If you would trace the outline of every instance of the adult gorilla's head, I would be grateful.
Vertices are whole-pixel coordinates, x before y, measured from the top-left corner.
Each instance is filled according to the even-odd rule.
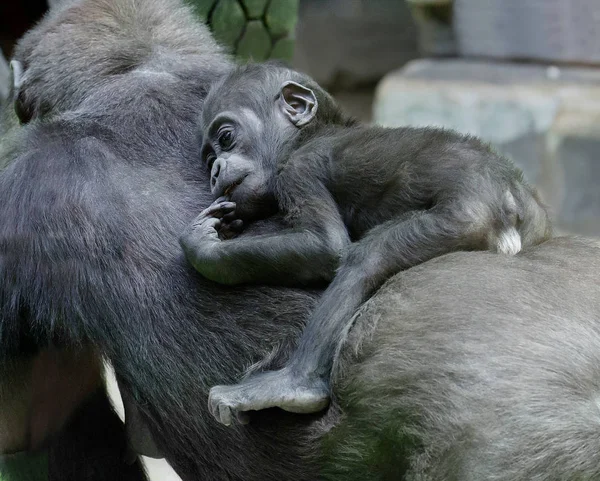
[[[131,80],[130,74],[156,73],[179,75],[197,75],[201,72],[213,74],[228,68],[229,62],[205,27],[197,23],[180,1],[168,0],[159,2],[139,0],[123,1],[84,1],[70,0],[49,11],[43,21],[23,37],[16,47],[13,58],[13,70],[17,87],[14,92],[17,112],[23,123],[43,115],[77,109],[92,93],[102,91],[107,99],[115,89],[124,89]],[[96,104],[96,109],[103,107],[101,102]],[[186,61],[182,62],[182,53]]]

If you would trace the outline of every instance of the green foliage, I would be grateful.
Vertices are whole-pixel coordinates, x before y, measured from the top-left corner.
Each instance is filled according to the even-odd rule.
[[[243,33],[246,25],[246,20],[245,13],[241,6],[237,0],[219,0],[213,10],[209,20],[214,34],[217,41],[226,45],[234,45]]]
[[[295,27],[297,21],[299,0],[187,0],[193,7],[197,15],[210,26],[217,40],[227,47],[241,59],[260,61],[275,58],[290,61],[293,55]]]
[[[268,0],[242,0],[243,5],[246,7],[246,11],[248,15],[248,17],[254,19],[258,18],[262,18],[265,12],[266,7],[268,3]]]
[[[244,33],[238,44],[237,55],[241,58],[252,58],[256,61],[262,61],[268,58],[272,50],[272,45],[271,38],[263,22],[259,20],[249,21],[247,25]]]
[[[45,452],[39,454],[27,453],[24,452],[12,455],[4,455],[0,457],[0,481],[48,481],[48,458]]]
[[[277,41],[276,42],[271,53],[271,58],[275,58],[289,60],[293,57],[295,42],[293,38],[288,37],[284,37]]]
[[[331,480],[358,481],[396,481],[402,479],[409,468],[411,456],[420,445],[417,436],[410,431],[411,422],[401,413],[391,412],[386,416],[383,411],[379,412],[380,416],[372,416],[373,410],[366,412],[360,412],[350,409],[339,424],[324,439],[322,445],[322,475],[324,479]]]
[[[276,1],[271,1],[268,7],[265,18],[267,26],[270,30],[272,35],[276,37],[285,35],[288,32],[293,29],[296,23],[296,16],[291,16],[289,12],[297,12],[299,0],[278,0]]]

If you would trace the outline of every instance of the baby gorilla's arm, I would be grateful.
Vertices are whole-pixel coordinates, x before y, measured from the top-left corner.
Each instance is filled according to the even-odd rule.
[[[277,233],[250,237],[240,237],[224,241],[219,238],[219,231],[234,214],[236,204],[219,199],[197,217],[187,228],[180,240],[187,258],[198,272],[209,279],[222,284],[235,285],[246,283],[285,285],[299,285],[315,282],[330,281],[333,277],[338,264],[342,249],[350,242],[342,221],[339,217],[335,203],[319,200],[312,202],[307,199],[307,204],[319,203],[318,207],[310,208],[310,212],[315,212],[313,220],[325,226],[317,231],[298,226]]]

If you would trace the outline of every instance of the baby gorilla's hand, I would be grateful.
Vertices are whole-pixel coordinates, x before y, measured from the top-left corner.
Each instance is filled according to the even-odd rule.
[[[207,243],[211,244],[220,242],[223,239],[228,239],[233,237],[243,229],[243,222],[235,217],[235,212],[236,204],[227,200],[225,197],[220,197],[198,215],[185,230],[181,238],[182,245],[189,247],[194,246],[198,247],[202,244]]]
[[[228,201],[225,197],[221,197],[198,215],[186,229],[180,238],[180,243],[187,259],[196,270],[207,279],[224,284],[231,282],[231,276],[223,266],[221,259],[223,248],[229,245],[227,241],[222,241],[236,235],[243,227],[242,221],[236,218],[236,204]]]
[[[220,224],[215,229],[217,230],[219,238],[223,240],[231,239],[237,236],[244,229],[244,224],[241,219],[237,218],[236,205],[234,202],[229,201],[227,197],[220,197],[207,209],[203,212],[209,211],[214,206],[221,206],[220,210],[216,213],[216,216],[220,216]]]

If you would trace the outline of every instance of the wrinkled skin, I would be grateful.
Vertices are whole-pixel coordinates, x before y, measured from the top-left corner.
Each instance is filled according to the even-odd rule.
[[[160,4],[147,0],[86,0],[44,22],[20,44],[16,54],[24,66],[22,119],[30,122],[3,146],[0,192],[0,332],[3,360],[0,399],[4,409],[35,398],[26,391],[38,388],[27,374],[46,351],[60,350],[49,366],[59,379],[94,372],[59,368],[65,364],[82,366],[78,352],[69,364],[71,350],[106,356],[113,364],[121,386],[137,404],[159,447],[184,480],[243,480],[386,479],[461,480],[592,479],[598,475],[600,449],[592,420],[597,418],[599,285],[599,247],[571,239],[552,241],[512,259],[482,253],[458,254],[439,258],[395,277],[364,307],[348,342],[334,366],[334,403],[323,416],[298,416],[274,410],[250,414],[249,425],[227,429],[215,422],[207,408],[208,387],[238,380],[244,367],[272,352],[268,367],[279,367],[288,356],[317,292],[271,287],[223,289],[200,277],[184,260],[177,240],[186,225],[211,201],[207,173],[197,162],[200,147],[193,128],[208,84],[230,66],[203,29],[194,26],[174,2]],[[141,480],[139,473],[127,473],[117,453],[125,441],[103,398],[86,401],[63,429],[52,425],[45,434],[50,451],[50,480]],[[243,232],[247,236],[280,228],[274,219]],[[51,394],[73,405],[78,398],[57,390]],[[22,379],[27,388],[16,390],[10,379]],[[24,408],[22,423],[31,423]]]

